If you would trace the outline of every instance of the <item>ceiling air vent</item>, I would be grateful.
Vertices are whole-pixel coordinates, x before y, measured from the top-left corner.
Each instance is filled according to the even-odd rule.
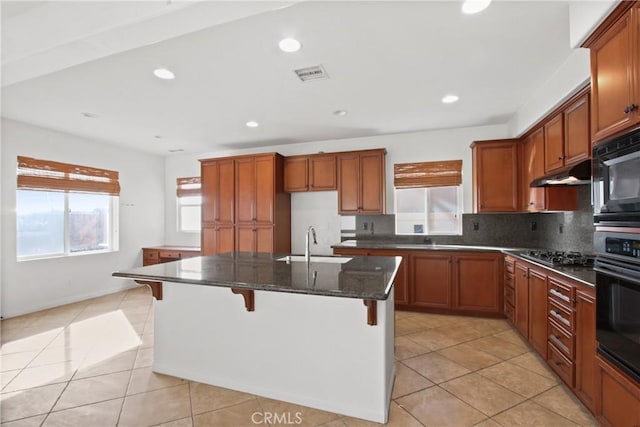
[[[304,82],[312,80],[325,79],[329,77],[321,64],[317,66],[310,67],[294,70],[296,74],[300,79],[300,80]]]

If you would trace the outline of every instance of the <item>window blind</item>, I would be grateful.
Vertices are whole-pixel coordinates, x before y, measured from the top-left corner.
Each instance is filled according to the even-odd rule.
[[[119,172],[84,166],[18,156],[17,161],[17,185],[19,189],[25,189],[68,192],[98,193],[120,196]]]
[[[186,177],[184,178],[177,178],[177,197],[196,196],[201,196],[201,181],[200,177]]]
[[[441,161],[412,163],[394,164],[394,188],[416,188],[427,187],[450,186],[457,186],[462,184],[462,160],[450,160],[448,161]]]

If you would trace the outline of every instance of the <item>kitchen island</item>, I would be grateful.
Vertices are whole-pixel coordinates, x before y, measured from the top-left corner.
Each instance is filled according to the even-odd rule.
[[[249,253],[231,253],[219,255],[193,258],[113,273],[113,276],[162,283],[154,289],[154,354],[153,371],[178,377],[382,423],[387,421],[394,376],[394,319],[393,282],[401,261],[401,257],[314,257],[308,262],[302,257]]]

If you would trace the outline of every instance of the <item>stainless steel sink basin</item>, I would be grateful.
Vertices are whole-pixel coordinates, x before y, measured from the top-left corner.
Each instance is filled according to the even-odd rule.
[[[353,258],[345,257],[323,256],[310,256],[310,262],[315,263],[337,263],[341,264],[349,262]],[[304,255],[291,255],[276,259],[276,261],[293,262],[306,262]]]

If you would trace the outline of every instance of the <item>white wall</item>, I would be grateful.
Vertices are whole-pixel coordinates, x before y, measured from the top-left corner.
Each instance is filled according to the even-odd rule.
[[[232,150],[168,157],[166,161],[166,228],[167,244],[186,245],[199,245],[199,237],[176,232],[175,179],[180,176],[199,175],[200,168],[199,159],[263,152],[278,152],[286,156],[300,154],[309,154],[321,151],[331,152],[379,148],[387,148],[386,163],[387,213],[393,213],[393,163],[458,159],[463,159],[463,176],[464,212],[472,212],[472,165],[470,143],[475,140],[509,138],[506,126],[502,125],[491,126],[475,127],[336,140],[273,146],[242,150]],[[304,247],[304,231],[308,225],[315,225],[321,245],[311,249],[319,253],[330,253],[329,245],[339,241],[340,218],[337,214],[337,192],[294,194],[292,198],[292,252],[301,253]]]
[[[618,0],[592,0],[590,1],[573,1],[569,2],[570,45],[573,49],[581,44],[618,4]]]
[[[162,244],[164,240],[164,158],[124,149],[84,138],[8,120],[2,120],[2,219],[1,224],[2,238],[2,316],[9,317],[113,292],[131,286],[132,282],[111,277],[111,272],[141,265],[141,246]],[[117,252],[16,262],[16,159],[19,155],[78,164],[119,171],[121,185],[119,226],[120,248]]]
[[[514,115],[508,124],[509,134],[513,137],[519,137],[546,115],[563,102],[568,99],[590,80],[590,53],[588,49],[580,48],[574,50],[563,64],[535,93]]]

